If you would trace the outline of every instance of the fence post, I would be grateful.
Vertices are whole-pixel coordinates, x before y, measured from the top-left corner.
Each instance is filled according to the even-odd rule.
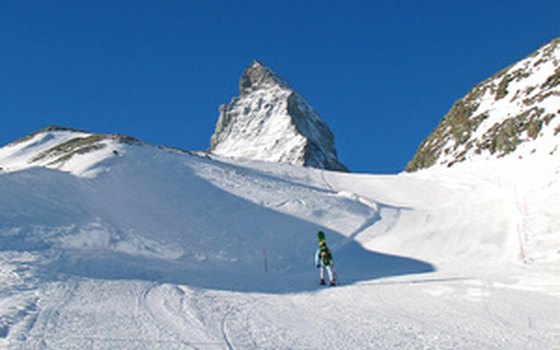
[[[262,251],[263,258],[264,270],[265,275],[268,271],[268,261],[266,248],[263,248]]]

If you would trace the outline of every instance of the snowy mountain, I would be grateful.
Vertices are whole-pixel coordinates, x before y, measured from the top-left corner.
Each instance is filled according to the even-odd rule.
[[[125,136],[96,134],[51,126],[0,148],[0,349],[204,349],[323,348],[553,349],[560,341],[559,230],[559,162],[539,159],[501,159],[484,163],[462,163],[452,168],[439,167],[410,174],[377,176],[343,173],[286,164],[204,156],[153,146]],[[316,247],[315,231],[322,229],[333,252],[340,286],[320,287],[312,256]]]
[[[26,169],[32,167],[46,167],[68,171],[76,175],[94,176],[96,172],[88,173],[99,159],[104,159],[114,155],[119,155],[119,150],[126,144],[133,145],[142,143],[138,140],[129,136],[114,134],[110,135],[100,134],[91,134],[84,131],[55,126],[49,126],[13,142],[0,150],[0,170],[11,172]]]
[[[445,166],[449,167],[461,162],[485,159],[508,158],[524,159],[542,155],[559,157],[560,117],[560,38],[557,38],[519,62],[502,70],[474,87],[466,96],[455,102],[451,109],[435,129],[420,146],[417,153],[407,166],[406,171],[412,171],[433,166]]]
[[[239,97],[233,98],[231,102],[220,107],[220,115],[210,142],[210,152],[217,155],[235,158],[242,158],[300,165],[323,169],[346,171],[345,167],[338,161],[332,132],[312,107],[281,78],[269,69],[255,60],[246,68],[239,81]]]
[[[247,68],[240,81],[240,95],[222,109],[211,143],[211,153],[192,153],[148,144],[126,135],[100,134],[53,126],[42,129],[0,148],[0,349],[224,349],[303,348],[554,349],[560,342],[560,222],[559,91],[559,39],[483,82],[457,103],[424,143],[404,174],[379,176],[326,170],[345,170],[336,158],[332,134],[309,105],[273,72],[256,62]],[[320,287],[313,259],[317,230],[323,230],[334,256],[339,287]]]

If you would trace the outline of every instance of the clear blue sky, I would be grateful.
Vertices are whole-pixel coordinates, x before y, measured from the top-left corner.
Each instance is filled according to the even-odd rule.
[[[151,143],[193,150],[207,149],[218,115],[218,106],[237,95],[238,80],[244,68],[254,59],[259,60],[288,81],[319,113],[333,131],[340,160],[354,172],[395,173],[402,170],[420,143],[437,124],[455,100],[465,95],[472,86],[508,65],[521,59],[560,34],[560,1],[471,0],[295,1],[130,0],[50,1],[0,0],[0,141],[2,145],[42,127],[54,124],[96,132],[129,134]]]

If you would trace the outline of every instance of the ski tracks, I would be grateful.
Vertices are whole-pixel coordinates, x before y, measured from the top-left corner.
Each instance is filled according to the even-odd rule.
[[[546,327],[542,327],[544,322],[528,307],[534,299],[533,296],[524,295],[523,291],[519,291],[507,288],[497,286],[489,280],[483,281],[483,287],[485,291],[482,295],[482,301],[487,317],[495,326],[489,328],[494,330],[494,335],[498,341],[505,343],[531,344],[531,348],[546,348],[546,341],[553,342],[550,330]],[[511,303],[510,299],[516,299],[515,303]]]
[[[221,321],[220,326],[221,333],[224,341],[226,345],[229,350],[235,350],[235,349],[227,332],[226,327],[226,322],[227,318],[231,315],[234,310],[233,308],[230,308],[224,315]]]
[[[28,337],[29,332],[35,325],[38,316],[39,290],[36,267],[40,261],[36,254],[25,252],[0,252],[0,346],[2,348],[8,344],[17,344],[25,341]]]
[[[370,209],[372,212],[371,216],[367,217],[361,225],[348,235],[348,240],[354,240],[361,234],[365,232],[370,228],[374,226],[377,222],[381,220],[380,211],[379,205],[369,199],[354,193],[338,192],[334,187],[327,179],[325,169],[320,171],[322,181],[323,181],[325,187],[331,192],[338,195],[354,201]]]
[[[221,336],[224,342],[216,336],[212,336],[211,325],[206,324],[205,317],[198,308],[196,304],[197,296],[195,292],[183,286],[153,283],[144,289],[139,297],[138,303],[140,308],[144,309],[151,319],[162,331],[162,333],[167,333],[166,338],[172,337],[185,348],[192,349],[202,349],[223,348],[225,342],[228,349],[233,349],[229,339],[223,330],[225,329],[225,320],[228,315],[227,311],[220,324]]]
[[[56,282],[45,288],[43,302],[39,304],[39,309],[32,326],[29,329],[29,335],[27,341],[29,347],[35,349],[49,349],[49,340],[58,338],[57,332],[60,328],[60,323],[64,321],[60,319],[60,312],[70,301],[78,288],[78,281],[68,281],[66,282]]]

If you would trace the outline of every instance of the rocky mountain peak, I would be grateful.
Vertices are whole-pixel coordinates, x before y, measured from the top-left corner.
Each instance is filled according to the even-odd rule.
[[[538,155],[551,156],[557,153],[560,146],[560,72],[560,38],[556,38],[526,58],[500,71],[477,85],[465,96],[456,102],[429,136],[423,141],[414,157],[407,165],[406,172],[439,165],[450,167],[459,162],[507,157],[515,157],[521,159]]]
[[[285,88],[289,88],[287,83],[274,72],[259,62],[255,60],[244,70],[239,82],[239,96],[245,96],[257,90],[269,88],[273,86],[279,86]]]
[[[239,81],[239,96],[232,99],[230,103],[220,106],[220,113],[216,127],[210,141],[210,153],[222,156],[285,163],[332,170],[346,171],[345,167],[338,161],[334,143],[334,137],[329,128],[313,108],[280,77],[274,72],[257,61],[253,61],[244,71]]]

